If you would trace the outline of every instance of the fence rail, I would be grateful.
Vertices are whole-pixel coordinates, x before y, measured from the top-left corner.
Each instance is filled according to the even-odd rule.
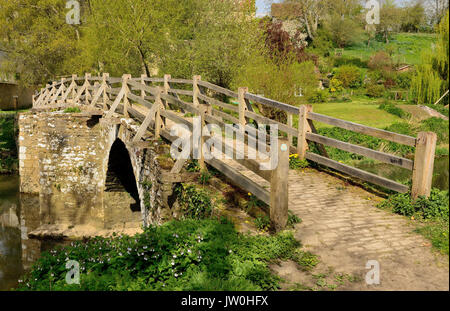
[[[430,195],[436,140],[436,134],[429,132],[419,133],[418,138],[387,131],[315,113],[310,105],[293,106],[250,93],[247,88],[239,88],[237,92],[201,80],[201,76],[195,76],[191,79],[174,79],[169,74],[161,78],[150,78],[143,75],[138,78],[133,78],[129,75],[124,75],[120,78],[110,77],[108,73],[96,78],[87,73],[83,79],[74,75],[69,79],[63,78],[59,81],[45,86],[37,95],[33,96],[33,107],[37,109],[62,104],[78,104],[82,102],[93,107],[101,106],[106,112],[106,117],[110,118],[115,112],[134,118],[142,124],[134,140],[138,142],[149,128],[154,129],[156,137],[162,136],[171,141],[178,138],[171,136],[166,126],[166,120],[187,125],[192,129],[192,122],[170,110],[174,107],[201,117],[202,124],[215,124],[222,128],[231,123],[237,126],[234,131],[243,133],[248,143],[256,143],[253,125],[264,124],[276,124],[283,139],[290,147],[285,155],[282,151],[279,166],[273,172],[261,171],[257,161],[246,159],[237,161],[271,183],[271,192],[268,191],[223,162],[216,159],[208,160],[201,157],[199,162],[203,169],[206,162],[219,170],[236,184],[271,206],[271,218],[278,228],[287,222],[287,196],[280,196],[279,193],[287,193],[287,171],[289,167],[289,151],[297,152],[300,159],[308,160],[394,191],[406,192],[410,189],[402,184],[341,163],[329,158],[325,146],[331,147],[357,154],[413,171],[412,186],[411,190],[413,198]],[[404,145],[416,147],[414,160],[409,159],[323,136],[317,133],[314,122],[319,122]],[[286,112],[286,123],[268,118],[257,111],[258,104]],[[310,144],[316,144],[321,154],[315,154],[308,151]],[[237,104],[223,102],[223,96],[237,100]],[[134,104],[138,104],[148,109],[145,116]],[[181,169],[183,162],[175,164],[176,169]],[[298,117],[298,126],[294,127],[294,120]],[[202,155],[201,150],[191,150]],[[175,83],[178,88],[172,88]],[[293,138],[297,138],[296,145]]]

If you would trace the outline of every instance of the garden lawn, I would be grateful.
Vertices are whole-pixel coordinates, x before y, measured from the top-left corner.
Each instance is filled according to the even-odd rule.
[[[412,33],[398,33],[400,34],[395,34],[389,44],[373,40],[371,43],[370,48],[367,48],[366,40],[353,46],[345,48],[343,54],[344,57],[353,58],[362,58],[362,60],[369,60],[370,56],[376,52],[381,50],[386,51],[392,48],[393,50],[393,60],[396,62],[411,64],[415,65],[419,63],[421,59],[420,56],[423,50],[427,49],[431,49],[432,44],[436,42],[436,37],[434,34]]]
[[[354,100],[351,102],[335,103],[313,104],[313,111],[322,114],[332,117],[377,128],[385,128],[396,122],[401,122],[402,119],[385,111],[378,109],[379,105],[378,101],[368,100]],[[331,127],[330,126],[319,122],[315,122],[316,128]]]

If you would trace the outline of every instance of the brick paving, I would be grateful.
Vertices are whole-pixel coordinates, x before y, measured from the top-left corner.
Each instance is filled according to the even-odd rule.
[[[413,231],[416,227],[413,222],[405,217],[375,208],[382,199],[358,187],[347,184],[343,181],[328,174],[311,169],[300,171],[289,171],[289,209],[303,220],[296,227],[296,238],[300,241],[305,249],[319,256],[322,263],[338,272],[360,276],[363,281],[368,269],[365,267],[368,260],[378,260],[381,268],[381,285],[372,286],[366,285],[364,281],[353,284],[350,290],[449,290],[448,256],[443,256],[432,250],[430,242]],[[270,184],[252,172],[233,161],[226,162],[254,181],[266,187]]]

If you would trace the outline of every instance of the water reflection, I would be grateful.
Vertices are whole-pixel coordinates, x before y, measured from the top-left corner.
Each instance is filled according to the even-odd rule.
[[[27,233],[39,227],[39,196],[19,195],[19,180],[18,176],[0,176],[0,290],[8,290],[15,287],[25,271],[30,268],[33,262],[39,258],[42,249],[46,247],[44,242],[28,238]]]
[[[394,180],[401,182],[411,180],[412,176],[412,171],[399,167],[394,166],[389,164],[379,163],[360,163],[355,165],[356,167],[361,169],[378,175],[389,179]],[[435,159],[434,173],[433,178],[433,187],[438,188],[442,190],[449,190],[449,156],[444,156]]]

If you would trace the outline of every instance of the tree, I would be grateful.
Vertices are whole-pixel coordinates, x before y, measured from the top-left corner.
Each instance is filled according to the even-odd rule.
[[[386,43],[389,43],[389,35],[393,32],[397,31],[399,28],[399,22],[401,15],[401,11],[395,4],[394,0],[386,0],[384,4],[380,10],[380,23],[377,28],[378,32],[382,34]]]
[[[0,49],[7,54],[7,60],[3,65],[3,70],[11,74],[18,74],[21,83],[27,85],[35,85],[47,82],[55,77],[68,71],[68,61],[80,52],[78,45],[77,26],[67,25],[65,17],[65,2],[57,0],[0,0]]]
[[[330,18],[326,22],[324,27],[331,35],[333,42],[337,47],[342,48],[360,40],[363,32],[363,30],[359,24],[354,20],[349,17],[342,16],[336,13],[330,15]]]
[[[403,8],[402,12],[401,25],[401,30],[407,32],[418,32],[420,28],[424,25],[425,21],[425,9],[420,1],[412,6],[407,7]]]
[[[442,19],[438,27],[438,41],[433,51],[425,51],[422,55],[422,63],[417,68],[416,75],[413,77],[411,85],[411,92],[417,104],[433,104],[448,90],[449,86],[449,15],[448,10],[446,14]]]

